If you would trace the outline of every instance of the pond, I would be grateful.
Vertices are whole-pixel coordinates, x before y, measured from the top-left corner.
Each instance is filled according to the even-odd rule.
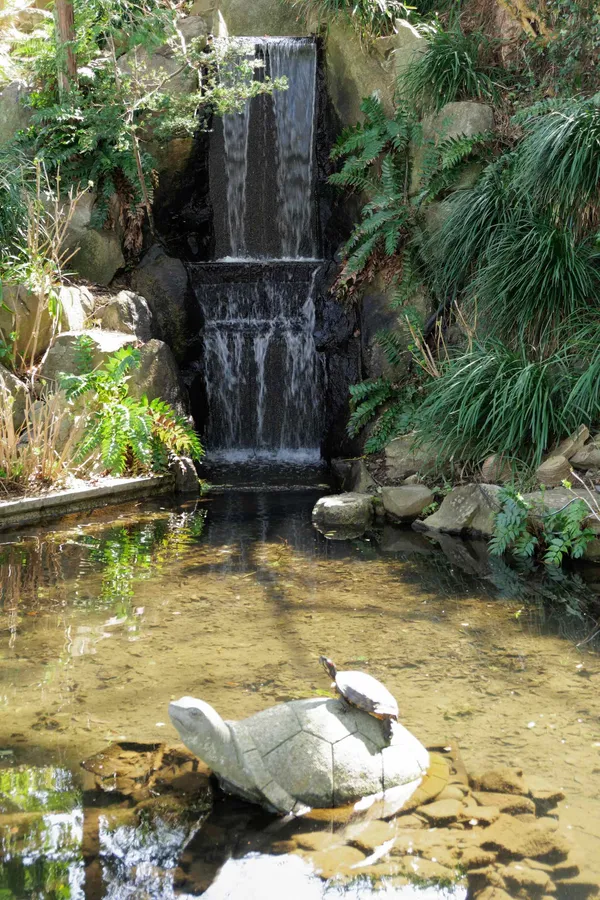
[[[330,685],[317,660],[325,652],[343,667],[363,668],[382,680],[399,700],[401,721],[429,747],[456,742],[469,772],[504,765],[521,767],[532,787],[539,780],[567,794],[559,809],[561,826],[577,843],[588,869],[600,883],[600,668],[594,622],[600,573],[590,566],[575,573],[523,574],[487,557],[484,546],[445,538],[438,545],[410,531],[386,527],[364,540],[330,541],[312,528],[309,514],[318,494],[311,490],[288,492],[234,490],[183,506],[163,500],[65,520],[59,526],[0,535],[1,596],[0,821],[3,861],[0,871],[0,898],[162,898],[204,895],[211,900],[277,896],[362,898],[374,895],[370,881],[360,878],[345,886],[319,880],[299,856],[275,855],[274,845],[286,837],[267,814],[220,794],[213,804],[176,816],[140,815],[89,790],[80,763],[115,742],[179,742],[166,714],[169,701],[187,693],[207,700],[226,718],[241,718],[284,700],[328,695]],[[402,887],[389,882],[376,896],[427,900],[465,897],[463,888]]]

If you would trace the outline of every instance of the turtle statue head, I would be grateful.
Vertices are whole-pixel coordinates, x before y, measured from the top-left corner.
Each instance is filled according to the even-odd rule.
[[[229,764],[237,763],[237,757],[230,730],[221,717],[211,705],[204,701],[189,696],[185,696],[169,704],[169,717],[185,745],[213,769],[219,771]]]

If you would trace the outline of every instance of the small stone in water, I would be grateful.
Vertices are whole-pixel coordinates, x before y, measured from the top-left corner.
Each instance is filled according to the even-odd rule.
[[[527,727],[530,728],[530,729],[535,727],[536,723],[533,721],[532,721],[528,723]]]

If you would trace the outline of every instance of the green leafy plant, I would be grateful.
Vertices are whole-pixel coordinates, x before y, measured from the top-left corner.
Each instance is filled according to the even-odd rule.
[[[410,432],[414,428],[416,407],[415,398],[419,387],[412,383],[396,384],[383,377],[378,379],[364,381],[350,387],[350,404],[351,414],[347,426],[348,434],[352,437],[357,436],[367,424],[376,419],[370,430],[364,449],[367,454],[379,452],[395,437]]]
[[[407,103],[420,113],[440,110],[445,104],[459,100],[476,99],[494,103],[498,101],[502,84],[498,79],[503,77],[502,70],[490,62],[490,41],[480,32],[465,33],[456,27],[449,30],[435,30],[425,34],[427,45],[425,52],[419,55],[399,79],[398,89],[401,101]]]
[[[390,34],[395,31],[395,19],[400,18],[407,18],[412,8],[408,7],[398,0],[293,0],[293,4],[305,17],[310,13],[315,13],[328,22],[335,18],[350,22],[362,37],[370,38]]]
[[[254,78],[255,70],[263,65],[242,39],[186,40],[178,27],[176,6],[168,2],[147,3],[130,0],[93,0],[88,4],[77,4],[75,54],[79,72],[66,91],[59,86],[56,39],[51,24],[45,38],[33,37],[20,51],[29,54],[28,78],[35,85],[29,99],[33,112],[30,127],[22,132],[17,141],[25,153],[43,158],[51,175],[60,167],[65,184],[87,185],[92,183],[98,196],[94,213],[96,226],[118,218],[125,227],[125,246],[133,253],[140,251],[144,218],[153,229],[152,206],[155,177],[153,157],[144,147],[150,139],[193,134],[208,123],[210,116],[241,109],[248,98],[287,87],[286,79]],[[185,90],[176,89],[178,81],[185,80]],[[160,46],[162,55],[154,54]]]
[[[120,475],[127,471],[140,472],[165,469],[170,453],[188,455],[197,460],[203,455],[203,450],[195,430],[165,402],[159,399],[149,402],[147,398],[136,399],[130,396],[127,382],[130,372],[140,364],[140,351],[128,346],[111,355],[102,367],[81,374],[63,375],[60,383],[71,401],[85,395],[90,405],[90,411],[86,418],[86,433],[79,446],[76,458],[81,462],[96,450],[100,451],[102,462],[109,472]],[[80,355],[85,360],[84,337],[79,339]]]
[[[489,543],[490,554],[497,556],[509,552],[517,558],[526,559],[532,557],[539,547],[543,562],[549,566],[560,566],[566,556],[577,560],[582,557],[588,544],[596,537],[594,530],[585,524],[590,515],[590,506],[582,499],[575,497],[566,503],[564,507],[552,513],[541,515],[535,513],[531,505],[512,488],[504,487],[499,494],[501,508],[494,518],[494,534]]]

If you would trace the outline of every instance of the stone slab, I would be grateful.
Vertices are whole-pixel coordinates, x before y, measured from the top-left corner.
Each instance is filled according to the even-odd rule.
[[[106,479],[99,485],[89,485],[57,491],[41,496],[21,498],[0,503],[0,531],[28,525],[36,525],[58,517],[106,506],[123,503],[142,497],[160,496],[174,491],[174,479],[172,475],[159,475],[130,478],[116,478]]]

